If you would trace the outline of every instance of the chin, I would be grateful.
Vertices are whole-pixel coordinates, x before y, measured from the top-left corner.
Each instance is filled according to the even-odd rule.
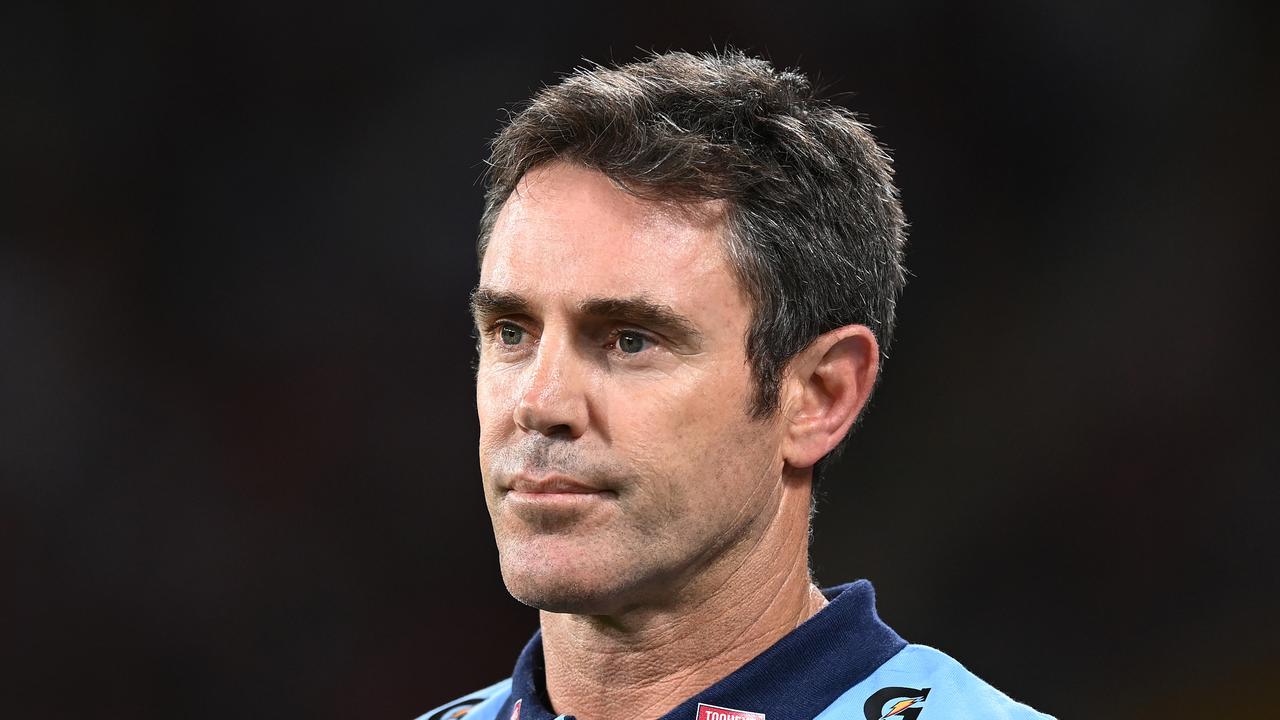
[[[546,612],[591,615],[609,614],[609,609],[616,603],[616,596],[604,589],[559,577],[531,576],[503,571],[505,586],[513,598],[526,605]]]
[[[507,588],[512,597],[524,604],[539,610],[554,613],[585,615],[601,615],[608,614],[607,605],[601,597],[593,593],[584,593],[579,588],[559,587],[528,587],[507,582]]]
[[[625,583],[618,582],[610,568],[603,567],[599,559],[595,562],[575,563],[569,553],[558,554],[541,553],[529,546],[516,549],[500,549],[502,575],[505,586],[512,597],[524,604],[548,612],[596,615],[607,614],[617,607],[626,595]]]

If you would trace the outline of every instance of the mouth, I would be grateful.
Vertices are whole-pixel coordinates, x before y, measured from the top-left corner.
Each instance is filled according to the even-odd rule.
[[[549,506],[572,506],[616,498],[617,491],[602,486],[563,475],[553,474],[538,476],[523,473],[512,478],[503,491],[507,500],[521,504]]]

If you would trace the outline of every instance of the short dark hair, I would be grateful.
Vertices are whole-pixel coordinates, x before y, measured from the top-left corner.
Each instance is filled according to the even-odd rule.
[[[891,158],[852,111],[816,96],[807,78],[795,70],[777,71],[769,62],[728,50],[712,54],[664,53],[613,68],[579,69],[540,91],[508,121],[492,142],[478,246],[481,261],[499,211],[526,172],[545,163],[564,159],[601,172],[628,191],[642,197],[674,202],[727,201],[728,249],[739,280],[751,301],[753,317],[745,348],[757,385],[749,410],[759,418],[777,411],[780,378],[787,363],[820,334],[848,324],[864,324],[876,334],[883,358],[891,342],[896,302],[905,281],[902,258],[907,228],[892,178]]]

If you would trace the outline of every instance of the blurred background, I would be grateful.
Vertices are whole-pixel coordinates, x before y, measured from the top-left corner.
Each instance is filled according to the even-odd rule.
[[[578,64],[630,60],[648,49],[703,50],[732,44],[805,71],[867,117],[893,152],[912,233],[897,341],[869,417],[823,487],[813,568],[824,585],[866,576],[877,584],[881,615],[908,639],[942,648],[1007,693],[1063,718],[1276,717],[1279,706],[1277,516],[1280,457],[1270,322],[1276,305],[1277,13],[1267,7],[1199,0],[1152,3],[937,2],[477,3],[112,3],[78,6],[16,0],[0,9],[0,568],[0,649],[5,715],[48,718],[409,717],[507,675],[537,616],[504,593],[478,479],[467,293],[476,280],[473,249],[486,144],[507,110]]]

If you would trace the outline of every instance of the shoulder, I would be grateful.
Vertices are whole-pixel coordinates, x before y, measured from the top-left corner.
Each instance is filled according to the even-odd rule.
[[[852,717],[880,720],[890,717],[912,720],[918,716],[925,720],[962,720],[981,717],[985,720],[1052,720],[1051,716],[1039,712],[1015,700],[973,674],[959,662],[942,652],[930,647],[912,644],[905,647],[863,681],[849,690],[818,718]]]
[[[511,679],[506,679],[488,687],[460,697],[431,710],[421,716],[416,720],[457,720],[461,718],[468,720],[493,720],[510,693]]]

